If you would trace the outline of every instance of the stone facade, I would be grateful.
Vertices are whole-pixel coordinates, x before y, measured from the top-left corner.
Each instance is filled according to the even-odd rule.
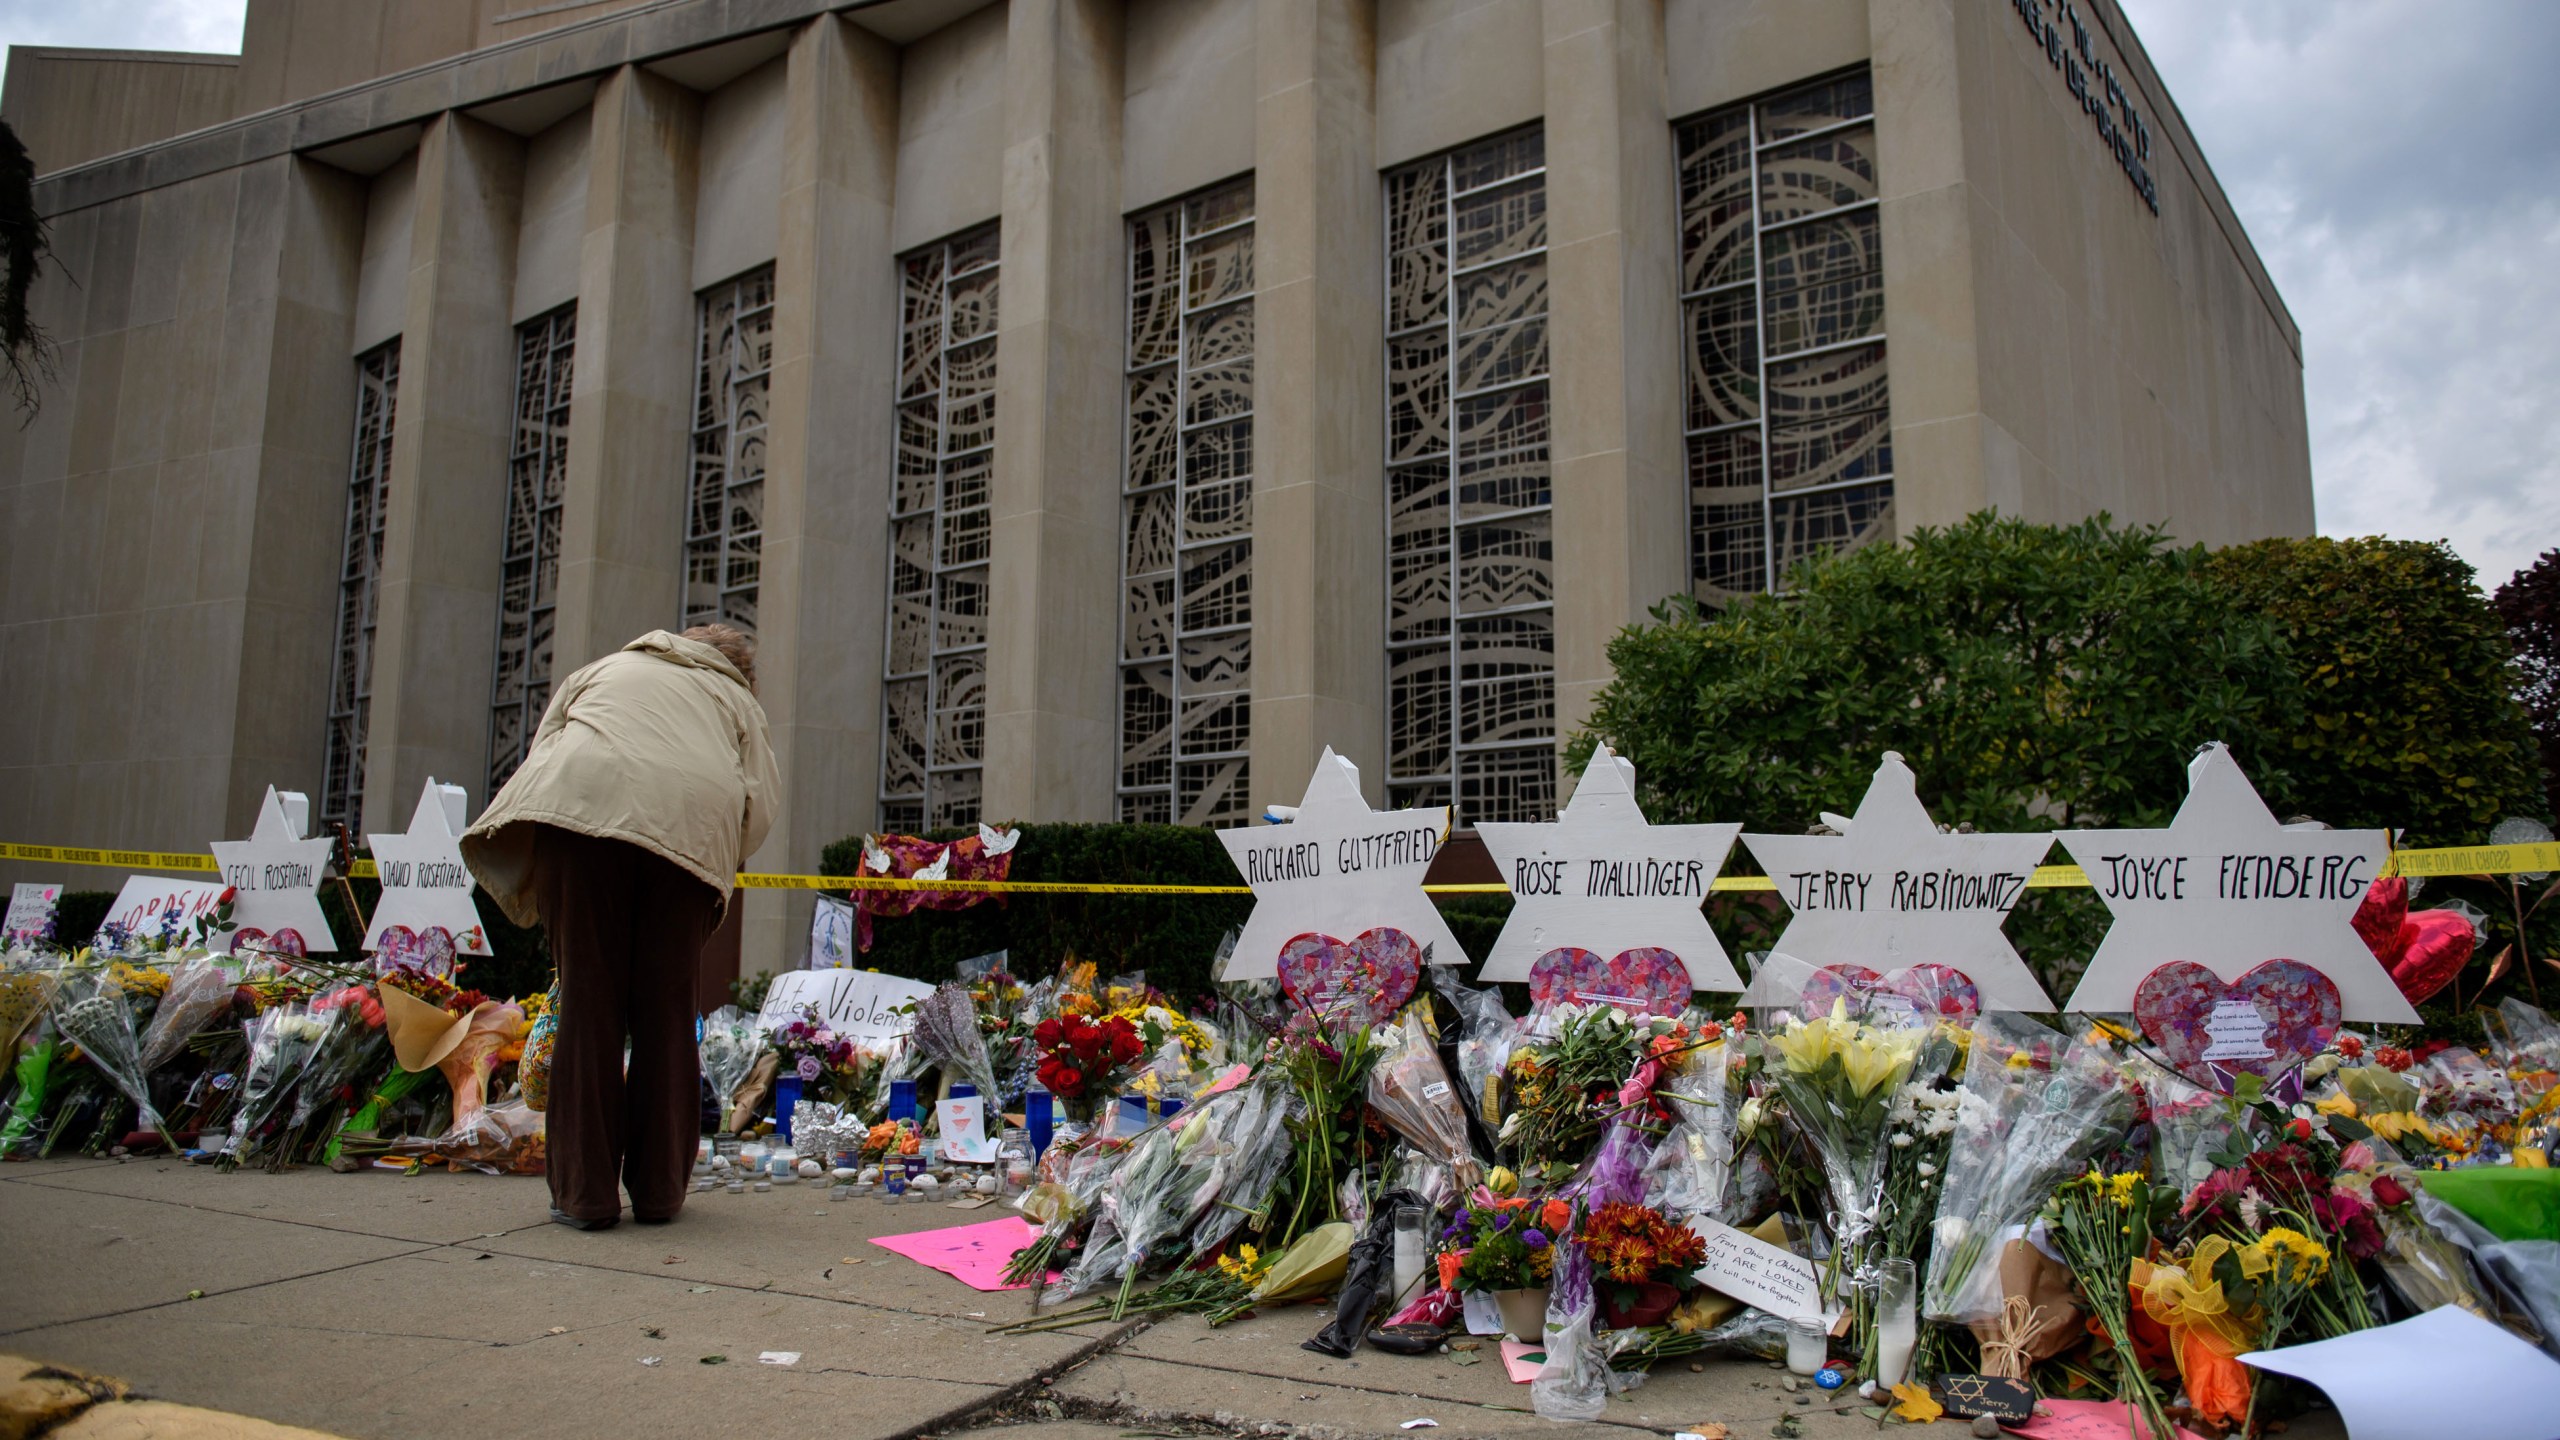
[[[428,775],[482,790],[548,679],[705,603],[746,607],[787,790],[758,870],[809,871],[824,843],[880,821],[886,753],[977,775],[925,818],[1113,819],[1138,791],[1184,820],[1288,799],[1328,743],[1385,799],[1391,739],[1425,720],[1452,730],[1462,791],[1473,704],[1514,706],[1541,746],[1570,733],[1607,676],[1606,641],[1665,595],[1700,587],[1703,439],[1774,446],[1729,506],[1722,545],[1794,553],[1754,525],[1857,544],[1988,507],[2049,521],[2106,511],[2212,544],[2312,528],[2298,331],[2112,0],[608,0],[252,0],[242,57],[13,50],[3,110],[34,150],[60,267],[34,297],[61,359],[36,421],[0,435],[0,525],[16,542],[0,590],[0,836],[178,850],[244,831],[268,783],[322,795],[333,689],[356,663],[368,687],[361,779],[343,782],[365,829],[393,828]],[[1539,155],[1532,181],[1452,177],[1439,292],[1454,293],[1435,397],[1452,499],[1438,580],[1397,558],[1393,312],[1387,178],[1510,134]],[[1752,353],[1711,356],[1695,121],[1759,115],[1742,225],[1760,225]],[[1244,198],[1250,245],[1178,241],[1181,365],[1136,360],[1132,224],[1171,225],[1212,188]],[[398,344],[376,574],[347,579],[360,358]],[[922,340],[902,278],[928,249],[989,227],[1001,264],[947,316]],[[1142,504],[1131,395],[1181,380],[1182,465],[1218,463]],[[1452,634],[1454,718],[1389,685],[1390,611]],[[1214,803],[1212,772],[1146,768],[1186,725],[1251,737],[1240,790]],[[953,664],[913,716],[884,675],[901,622]],[[747,964],[788,963],[806,905],[757,891],[747,911]],[[1846,76],[1863,108],[1785,130],[1762,99]],[[1780,346],[1890,361],[1786,394]],[[1816,429],[1699,411],[1719,364],[1744,405],[1799,406]],[[1165,614],[1250,643],[1145,651],[1130,634]],[[1815,261],[1802,242],[1779,191],[1818,193],[1840,242]],[[1470,268],[1477,243],[1542,247],[1541,265]],[[1147,655],[1199,669],[1150,698]]]

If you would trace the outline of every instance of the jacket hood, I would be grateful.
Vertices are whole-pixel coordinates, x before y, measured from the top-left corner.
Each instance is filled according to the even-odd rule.
[[[709,671],[725,677],[743,689],[748,688],[743,675],[717,648],[661,629],[649,632],[624,646],[623,650],[646,653],[668,662]]]

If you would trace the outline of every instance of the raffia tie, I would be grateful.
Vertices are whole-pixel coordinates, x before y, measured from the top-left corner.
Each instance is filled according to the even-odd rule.
[[[2028,1373],[2029,1357],[2028,1348],[2054,1323],[2040,1307],[2032,1305],[2024,1295],[2006,1296],[1997,1324],[1997,1335],[1982,1342],[1982,1370],[1985,1375],[2024,1380]]]

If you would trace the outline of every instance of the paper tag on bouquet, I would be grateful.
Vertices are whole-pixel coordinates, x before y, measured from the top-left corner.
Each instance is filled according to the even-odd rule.
[[[1468,1291],[1461,1294],[1463,1316],[1468,1334],[1475,1335],[1499,1335],[1508,1333],[1499,1306],[1491,1292]]]
[[[980,1096],[941,1099],[935,1108],[940,1129],[940,1152],[943,1158],[960,1163],[992,1163],[997,1157],[997,1142],[989,1132],[985,1116],[985,1098]]]

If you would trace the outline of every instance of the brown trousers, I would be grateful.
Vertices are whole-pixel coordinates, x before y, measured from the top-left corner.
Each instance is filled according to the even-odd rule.
[[[561,998],[547,1118],[548,1179],[555,1208],[582,1220],[612,1219],[621,1213],[616,1181],[628,1191],[635,1216],[670,1219],[681,1209],[700,1133],[699,1060],[695,1035],[696,978],[703,946],[717,924],[722,896],[679,866],[634,844],[545,827],[540,839],[539,895],[549,948],[560,976]]]

